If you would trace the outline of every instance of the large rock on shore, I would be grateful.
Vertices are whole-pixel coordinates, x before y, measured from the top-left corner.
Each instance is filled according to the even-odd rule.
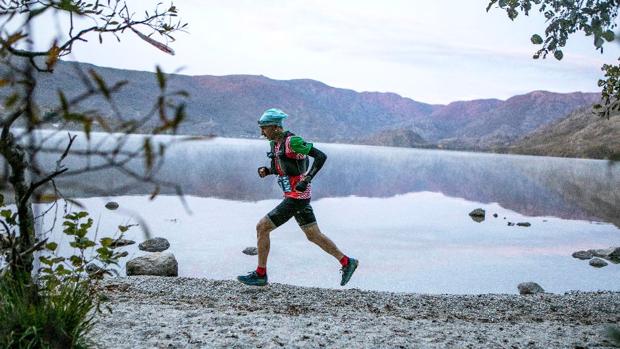
[[[166,250],[170,247],[170,244],[168,240],[164,238],[158,237],[150,239],[148,239],[138,245],[139,249],[143,251],[152,252],[162,252]]]
[[[127,276],[136,275],[170,276],[178,276],[178,263],[174,255],[168,252],[164,253],[159,252],[155,252],[147,255],[135,258],[127,262],[126,267]]]
[[[520,283],[518,286],[519,293],[522,295],[534,294],[543,293],[545,292],[543,288],[541,286],[534,282],[523,282],[525,283]]]

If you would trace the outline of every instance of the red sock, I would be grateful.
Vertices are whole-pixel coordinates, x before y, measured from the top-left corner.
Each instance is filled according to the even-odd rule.
[[[344,267],[346,267],[348,265],[349,261],[349,257],[347,257],[346,255],[344,256],[340,259],[340,264]]]
[[[266,275],[266,267],[257,267],[256,272],[258,276],[262,276],[261,277]]]

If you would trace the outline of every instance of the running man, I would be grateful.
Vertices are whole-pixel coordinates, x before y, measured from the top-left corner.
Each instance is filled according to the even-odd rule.
[[[272,108],[264,112],[258,121],[261,132],[270,142],[271,150],[268,154],[271,160],[271,167],[258,167],[258,174],[262,178],[272,174],[277,176],[277,181],[284,193],[283,201],[257,223],[258,268],[246,275],[238,276],[238,280],[246,285],[263,286],[268,282],[266,265],[270,247],[270,232],[294,217],[308,239],[340,262],[342,275],[341,286],[345,286],[358,266],[358,261],[343,254],[333,242],[321,232],[318,226],[310,203],[311,197],[311,181],[323,165],[326,159],[326,155],[310,143],[305,142],[301,137],[283,129],[282,121],[288,116],[279,109]],[[308,156],[313,157],[312,167],[308,170]]]

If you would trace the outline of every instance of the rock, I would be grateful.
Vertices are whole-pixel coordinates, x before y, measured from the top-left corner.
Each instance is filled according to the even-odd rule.
[[[595,257],[589,261],[589,264],[594,267],[600,268],[608,265],[608,263],[602,259],[601,258],[597,258]]]
[[[105,269],[93,263],[90,263],[86,265],[85,270],[88,274],[101,274],[105,273]]]
[[[620,247],[615,247],[611,252],[608,256],[610,258],[616,259],[620,259]]]
[[[583,260],[587,260],[592,258],[593,256],[593,254],[589,251],[577,251],[572,254],[573,259],[574,258],[575,258]]]
[[[533,294],[542,293],[546,292],[544,290],[541,286],[534,282],[523,282],[525,283],[520,283],[518,286],[519,293],[522,295]]]
[[[257,247],[247,247],[241,252],[247,255],[251,255],[253,256],[258,254]]]
[[[161,252],[167,250],[170,246],[170,244],[168,240],[164,238],[158,237],[150,239],[148,239],[138,245],[139,249],[143,251],[152,252]]]
[[[113,241],[110,246],[112,248],[116,248],[125,246],[135,244],[135,241],[127,239],[120,238]]]
[[[478,217],[485,217],[485,210],[481,209],[482,208],[478,208],[476,209],[475,209],[468,214],[473,217],[475,216]]]
[[[527,227],[531,226],[531,223],[527,222],[520,222],[516,224],[518,225],[517,226]]]
[[[481,209],[482,208],[477,208],[470,212],[469,215],[472,219],[473,220],[477,222],[481,222],[485,220],[485,210]]]
[[[516,224],[512,222],[508,222],[507,225],[509,226],[513,226]]]
[[[496,214],[495,212],[493,215],[494,218],[497,218],[498,216],[497,212]]]
[[[116,202],[112,201],[105,204],[105,207],[110,210],[115,210],[119,208],[119,204]]]
[[[135,258],[127,262],[126,267],[127,276],[136,275],[172,276],[178,276],[178,262],[172,253],[168,252],[163,253],[159,252],[155,252],[147,255]]]
[[[610,258],[610,255],[615,252],[615,249],[613,248],[609,248],[605,249],[592,249],[587,251],[590,252],[594,255],[592,256],[603,258]]]

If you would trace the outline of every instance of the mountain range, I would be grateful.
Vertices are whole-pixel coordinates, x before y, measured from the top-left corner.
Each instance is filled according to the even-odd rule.
[[[177,132],[183,134],[255,138],[260,135],[255,122],[264,110],[274,107],[280,108],[291,116],[286,122],[286,127],[313,141],[372,144],[395,146],[414,146],[491,151],[527,151],[527,141],[538,142],[537,153],[546,154],[540,144],[551,131],[543,131],[546,126],[569,128],[586,126],[574,113],[577,109],[583,114],[588,107],[600,100],[600,93],[559,93],[536,91],[512,97],[506,100],[486,99],[453,102],[446,105],[424,103],[392,93],[362,92],[328,86],[321,82],[307,79],[289,80],[276,80],[256,75],[198,76],[171,74],[167,76],[168,91],[184,90],[190,94],[187,100],[187,118]],[[83,91],[81,73],[92,69],[110,85],[123,79],[129,82],[114,98],[115,105],[125,118],[136,118],[147,113],[152,108],[159,91],[155,73],[99,67],[85,63],[59,62],[53,74],[39,73],[39,83],[35,91],[36,100],[41,106],[49,108],[59,104],[58,90],[62,90],[69,98]],[[96,110],[109,118],[113,115],[108,102],[102,97],[88,99],[80,105],[81,109]],[[582,123],[559,123],[570,115]],[[601,156],[592,151],[585,156]],[[561,141],[556,145],[561,148]]]

